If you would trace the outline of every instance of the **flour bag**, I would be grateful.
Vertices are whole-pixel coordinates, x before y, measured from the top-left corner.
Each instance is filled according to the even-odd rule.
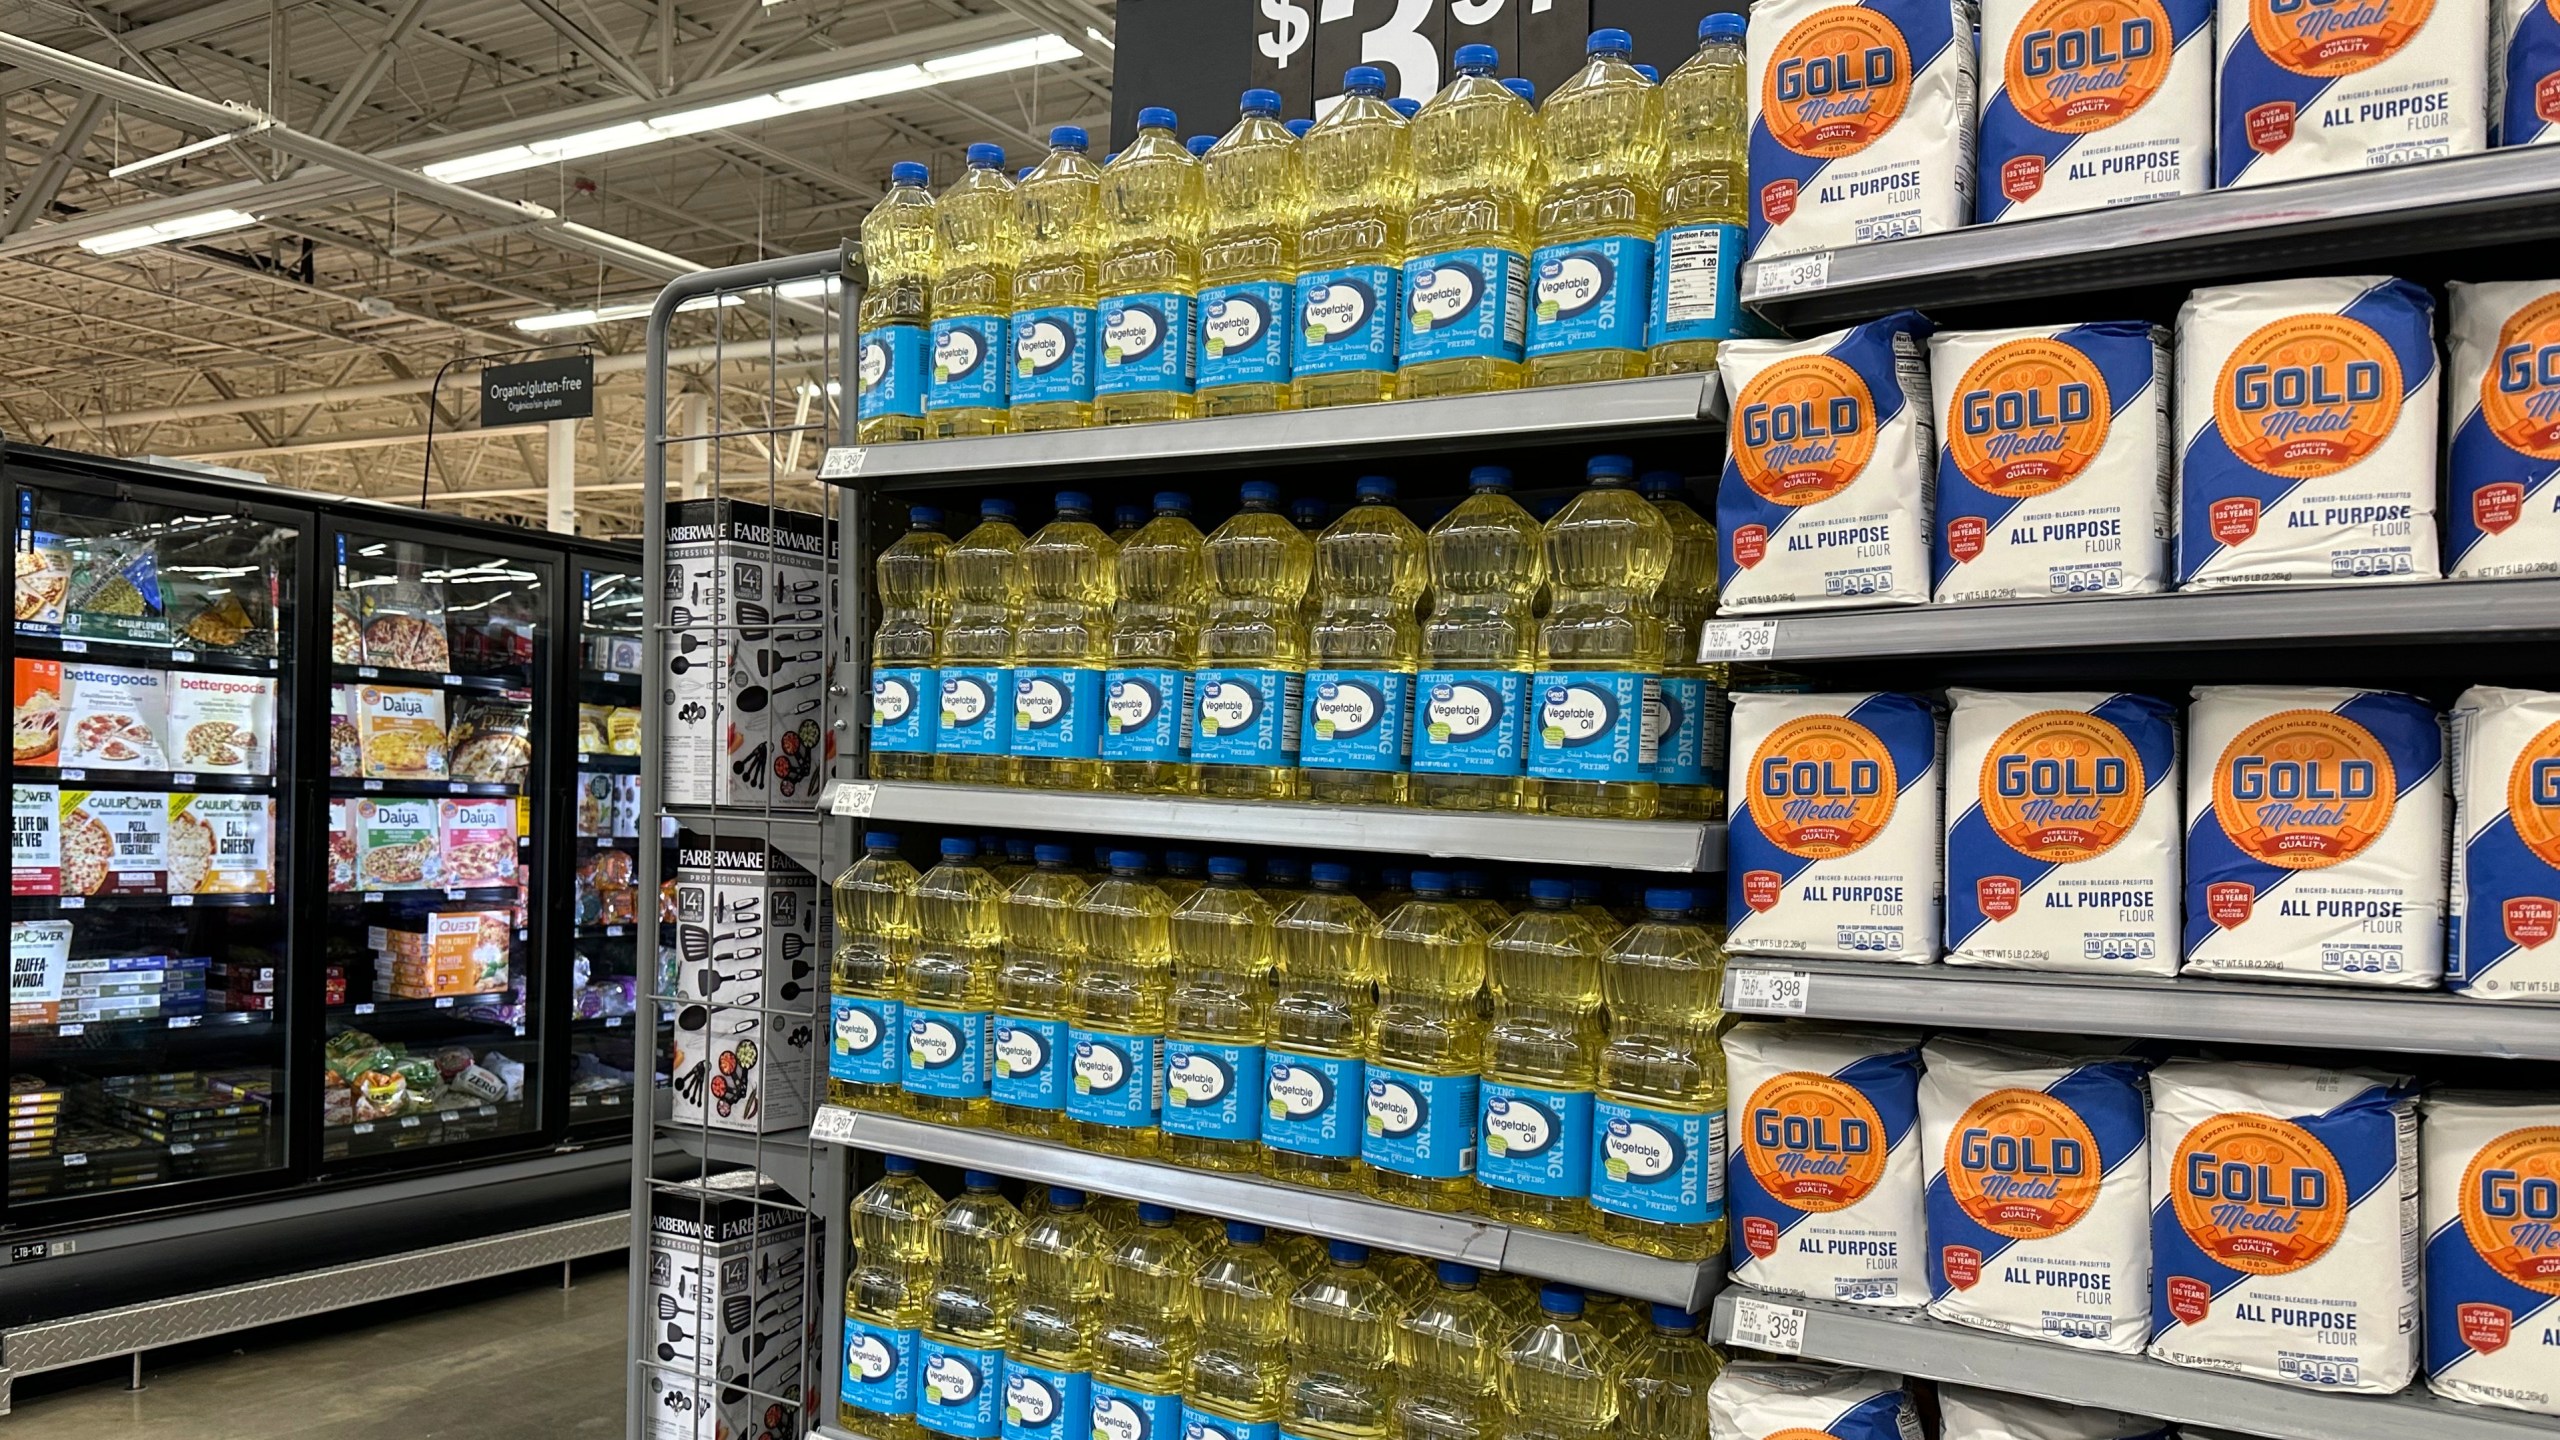
[[[2478,152],[2486,147],[2489,110],[2488,12],[2496,0],[2218,0],[2217,147],[2219,186],[2229,188],[2379,168]]]
[[[1974,14],[1969,0],[1760,0],[1752,9],[1747,42],[1749,150],[1748,251],[1760,258],[1957,229],[1971,221],[1975,95]]]
[[[1735,799],[1727,844],[1729,953],[1927,963],[1937,955],[1941,909],[1938,761],[1944,726],[1930,702],[1910,695],[1870,692],[1845,694],[1741,694],[1734,697],[1729,792]]]
[[[2560,282],[2449,283],[2449,337],[2447,378],[2451,412],[2447,420],[2445,539],[2446,570],[2452,578],[2507,578],[2560,575]]]
[[[1891,1307],[1918,1307],[1928,1300],[1922,1170],[1916,1108],[1921,1059],[1917,1033],[1887,1030],[1853,1032],[1798,1025],[1744,1023],[1726,1035],[1731,1155],[1728,1170],[1731,1273],[1736,1282],[1776,1293]]]
[[[1982,101],[1975,194],[1978,223],[2031,219],[2197,193],[2213,187],[2213,0],[1983,0],[1981,34]]]
[[[2453,992],[2482,1000],[2560,1001],[2560,694],[2482,686],[2464,693],[2448,720],[2453,773],[2454,816],[2446,985]]]

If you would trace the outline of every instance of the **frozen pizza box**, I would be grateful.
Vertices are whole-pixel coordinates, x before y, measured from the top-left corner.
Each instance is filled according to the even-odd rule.
[[[12,839],[13,843],[12,894],[20,896],[51,896],[61,894],[61,868],[59,796],[57,786],[13,784]]]
[[[354,816],[359,855],[358,888],[365,890],[441,888],[443,884],[439,803],[432,799],[367,799],[357,800]]]
[[[50,767],[57,764],[62,722],[62,666],[58,660],[18,657],[14,661],[13,763],[20,766]]]
[[[438,802],[445,885],[460,887],[489,887],[513,884],[518,870],[515,801],[508,799],[449,799]]]
[[[71,576],[70,552],[62,536],[26,527],[23,508],[14,568],[14,618],[20,633],[59,634],[62,627]],[[23,506],[31,492],[21,492]]]
[[[271,678],[174,670],[168,674],[168,742],[175,750],[170,769],[205,773],[263,775],[273,771],[273,745],[276,711],[276,682]]]
[[[65,768],[158,771],[169,769],[165,736],[168,714],[166,673],[155,669],[69,662],[61,664],[63,714],[59,762]]]
[[[169,796],[159,792],[64,789],[59,792],[59,842],[61,858],[61,893],[69,896],[168,894]]]
[[[329,802],[328,889],[331,893],[355,891],[359,865],[359,844],[355,824],[355,809],[358,802],[351,799],[335,799]]]
[[[172,894],[221,895],[273,894],[275,888],[272,799],[255,795],[199,793],[171,795],[169,829],[169,889]]]
[[[74,926],[69,918],[11,922],[10,1024],[12,1028],[43,1027],[55,1025],[67,973]]]
[[[356,719],[361,741],[362,773],[365,778],[439,780],[449,778],[443,692],[427,688],[363,685],[358,687]]]

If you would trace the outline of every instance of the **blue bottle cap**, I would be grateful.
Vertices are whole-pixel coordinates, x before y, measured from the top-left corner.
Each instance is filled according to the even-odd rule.
[[[939,853],[946,860],[960,860],[973,859],[979,853],[976,842],[964,837],[946,837],[940,842]]]
[[[1660,81],[1660,73],[1656,68],[1648,64],[1637,64],[1633,68],[1649,82],[1658,85]]]
[[[1276,506],[1279,500],[1279,488],[1276,483],[1268,481],[1246,481],[1240,488],[1241,503],[1249,507],[1255,506],[1268,507]]]
[[[1484,870],[1471,868],[1462,868],[1451,872],[1456,887],[1461,891],[1486,892],[1490,886],[1490,877]]]
[[[1692,1333],[1700,1328],[1700,1321],[1697,1315],[1676,1305],[1657,1303],[1651,1307],[1652,1324],[1658,1330],[1674,1333]]]
[[[924,186],[930,181],[930,171],[924,163],[909,161],[902,161],[892,164],[889,174],[891,184],[899,186]]]
[[[1113,151],[1106,154],[1104,165],[1106,168],[1117,160],[1121,152],[1117,151]]]
[[[1014,859],[1035,858],[1033,842],[1026,837],[1012,836],[1005,840],[1004,848],[1007,856]]]
[[[972,168],[996,169],[1001,170],[1005,164],[1005,152],[1001,145],[980,142],[969,145],[966,151],[966,163]]]
[[[1027,180],[1037,169],[1037,165],[1027,165],[1018,170],[1015,177],[1018,183]]]
[[[1191,498],[1186,492],[1156,492],[1152,500],[1154,513],[1161,515],[1187,515],[1191,509]]]
[[[1203,134],[1190,137],[1185,141],[1185,148],[1195,158],[1204,157],[1215,145],[1220,137],[1213,135]]]
[[[1171,874],[1193,874],[1199,872],[1202,863],[1198,852],[1178,849],[1168,849],[1164,855],[1165,870]]]
[[[1008,499],[998,498],[985,498],[980,502],[979,513],[982,520],[999,519],[1011,520],[1017,513],[1014,503]]]
[[[1443,1284],[1461,1287],[1471,1287],[1478,1283],[1479,1275],[1478,1267],[1446,1260],[1435,1263],[1435,1270],[1439,1279]]]
[[[1369,1247],[1361,1243],[1343,1240],[1329,1240],[1326,1245],[1328,1257],[1334,1263],[1340,1265],[1357,1265],[1365,1263],[1369,1255]]]
[[[1090,139],[1087,131],[1081,127],[1068,125],[1053,127],[1049,137],[1049,142],[1053,149],[1065,149],[1084,153],[1089,147]]]
[[[1053,502],[1056,513],[1060,518],[1088,518],[1092,512],[1093,504],[1090,495],[1079,491],[1060,491],[1055,496]]]
[[[1620,454],[1603,454],[1591,457],[1587,463],[1585,476],[1595,483],[1610,480],[1622,482],[1631,481],[1636,473],[1632,457]]]
[[[911,528],[922,529],[935,529],[941,525],[943,517],[941,512],[937,507],[919,505],[910,507],[908,517]]]
[[[1479,43],[1472,43],[1458,47],[1452,56],[1454,68],[1461,72],[1488,74],[1499,66],[1499,52],[1494,45]]]
[[[1073,853],[1071,847],[1061,844],[1042,844],[1035,847],[1034,856],[1036,863],[1045,866],[1064,866],[1072,863]]]
[[[1255,1245],[1263,1243],[1266,1237],[1265,1227],[1257,1223],[1237,1220],[1227,1220],[1225,1224],[1225,1234],[1230,1243]]]
[[[1397,496],[1397,484],[1392,478],[1381,476],[1363,476],[1355,484],[1355,496],[1363,502],[1391,503]]]
[[[981,853],[992,857],[1004,854],[1004,842],[1001,836],[993,834],[982,834],[977,841],[978,848]]]
[[[1573,897],[1573,887],[1569,881],[1556,878],[1539,878],[1530,880],[1528,889],[1531,901],[1546,906],[1562,906],[1570,903]]]
[[[1081,1189],[1063,1186],[1051,1186],[1048,1191],[1051,1207],[1058,1209],[1080,1209],[1085,1205],[1087,1198],[1086,1193]]]
[[[1111,873],[1115,875],[1144,875],[1147,871],[1147,852],[1143,850],[1113,850],[1111,854]]]
[[[1639,492],[1651,499],[1678,495],[1686,490],[1686,477],[1679,472],[1667,470],[1657,470],[1644,473],[1639,480]]]
[[[1411,867],[1385,866],[1379,870],[1381,878],[1389,888],[1409,888],[1413,872]]]
[[[1404,119],[1409,121],[1419,114],[1422,107],[1421,102],[1408,97],[1399,96],[1389,100],[1390,108]]]
[[[979,1191],[993,1191],[1000,1188],[1000,1177],[992,1173],[966,1169],[963,1176],[965,1189]]]
[[[894,1174],[904,1174],[913,1173],[916,1168],[916,1160],[903,1155],[883,1154],[882,1161],[884,1171]]]
[[[1253,88],[1243,92],[1240,101],[1240,113],[1277,117],[1283,104],[1281,95],[1275,90],[1264,88]]]
[[[1143,523],[1147,514],[1145,508],[1135,505],[1121,505],[1115,507],[1113,514],[1115,527],[1120,526],[1134,527]]]
[[[1446,872],[1425,870],[1414,870],[1411,874],[1409,885],[1417,894],[1435,896],[1448,894],[1451,887],[1450,879]]]
[[[1289,513],[1293,522],[1303,528],[1321,525],[1325,517],[1326,506],[1323,500],[1313,497],[1303,497],[1291,503]]]
[[[1587,44],[1587,55],[1614,54],[1627,55],[1632,53],[1633,44],[1631,35],[1625,29],[1603,28],[1590,33]]]
[[[1297,883],[1305,878],[1304,863],[1296,857],[1288,855],[1279,855],[1268,858],[1265,863],[1265,878],[1270,881],[1291,884]]]
[[[1383,69],[1375,66],[1353,66],[1345,72],[1344,87],[1346,93],[1360,93],[1383,94],[1387,78]]]
[[[1505,88],[1510,90],[1524,102],[1534,107],[1537,100],[1537,92],[1535,82],[1524,77],[1506,77],[1501,82]]]
[[[1507,467],[1495,465],[1476,466],[1470,471],[1469,482],[1471,488],[1477,490],[1507,490],[1513,483],[1513,472]]]
[[[1648,888],[1643,893],[1643,904],[1647,911],[1669,914],[1685,914],[1695,909],[1698,902],[1697,892],[1693,889],[1681,888]]]
[[[1284,127],[1293,137],[1302,139],[1313,127],[1315,121],[1305,118],[1297,118],[1284,122]]]
[[[1577,1316],[1583,1313],[1585,1306],[1584,1292],[1578,1287],[1564,1284],[1548,1284],[1541,1287],[1538,1304],[1543,1312],[1563,1317]]]
[[[899,838],[896,832],[880,831],[871,831],[864,835],[864,846],[867,851],[896,851],[899,847]]]
[[[1141,1202],[1137,1207],[1137,1216],[1141,1224],[1152,1226],[1170,1226],[1174,1221],[1176,1213],[1172,1207],[1152,1202]]]
[[[1246,876],[1248,869],[1247,861],[1239,856],[1218,855],[1209,857],[1207,864],[1208,873],[1215,879],[1240,879]]]
[[[1170,131],[1177,127],[1178,119],[1175,110],[1165,107],[1152,106],[1143,108],[1138,112],[1137,123],[1141,129],[1161,129]]]
[[[1317,862],[1310,867],[1309,875],[1313,883],[1322,886],[1347,887],[1352,880],[1352,868],[1347,864],[1332,862]]]
[[[1740,12],[1715,12],[1705,16],[1700,23],[1699,32],[1700,39],[1741,39],[1747,34],[1747,15]]]

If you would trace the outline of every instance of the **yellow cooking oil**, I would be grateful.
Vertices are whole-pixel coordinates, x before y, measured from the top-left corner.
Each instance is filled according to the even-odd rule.
[[[1515,912],[1514,906],[1506,903],[1497,894],[1492,876],[1484,870],[1475,868],[1460,868],[1449,872],[1453,892],[1458,904],[1474,917],[1489,937],[1508,925]]]
[[[1299,234],[1305,219],[1306,192],[1297,143],[1278,118],[1283,102],[1277,91],[1257,88],[1243,92],[1238,123],[1202,157],[1208,220],[1200,257],[1198,414],[1209,416],[1272,412],[1290,408]]]
[[[1343,98],[1297,145],[1307,190],[1307,216],[1300,240],[1296,291],[1292,402],[1301,409],[1393,399],[1407,221],[1414,181],[1408,124],[1387,102],[1384,70],[1362,64],[1346,71]]]
[[[1484,1047],[1482,1140],[1476,1172],[1481,1209],[1506,1222],[1577,1234],[1587,1229],[1594,1084],[1602,1042],[1600,974],[1603,941],[1571,906],[1571,885],[1563,879],[1540,877],[1530,883],[1531,905],[1492,938],[1488,949],[1493,1012]]]
[[[1402,1380],[1395,1410],[1397,1440],[1494,1440],[1500,1418],[1498,1362],[1502,1340],[1517,1324],[1481,1286],[1477,1268],[1443,1260],[1434,1265],[1432,1281],[1398,1317]]]
[[[1625,1357],[1583,1313],[1586,1301],[1578,1287],[1551,1283],[1540,1289],[1536,1322],[1514,1332],[1502,1347],[1498,1369],[1502,1435],[1508,1440],[1611,1440],[1619,1413],[1618,1377]]]
[[[895,1113],[905,1108],[899,1077],[906,1036],[900,992],[917,940],[916,901],[918,874],[900,855],[898,835],[877,830],[864,835],[864,854],[833,881],[832,900],[838,944],[831,961],[831,1034],[828,1089],[830,1103]]]
[[[1015,1291],[1016,1240],[1024,1217],[1001,1192],[996,1175],[967,1170],[962,1194],[945,1208],[935,1224],[936,1262],[920,1349],[917,1423],[925,1430],[952,1437],[981,1437],[1000,1429],[1004,1350]]]
[[[1111,663],[1103,683],[1101,790],[1135,794],[1190,794],[1199,788],[1199,772],[1190,760],[1191,683],[1197,662],[1202,611],[1208,592],[1203,536],[1191,519],[1189,495],[1169,490],[1154,496],[1154,514],[1117,551],[1117,596],[1111,623]]]
[[[1109,856],[1110,873],[1083,896],[1073,914],[1080,962],[1069,995],[1069,1077],[1066,1099],[1069,1137],[1082,1149],[1105,1154],[1154,1155],[1158,1148],[1164,1077],[1163,1040],[1171,975],[1170,902],[1147,878],[1147,856],[1135,850],[1116,850]]]
[[[1182,1400],[1198,1326],[1192,1280],[1203,1259],[1178,1227],[1174,1210],[1156,1203],[1140,1202],[1135,1227],[1121,1236],[1106,1262],[1107,1299],[1104,1323],[1096,1339],[1091,1433],[1106,1440],[1154,1440],[1181,1434]]]
[[[1018,772],[1012,749],[1015,643],[1023,606],[1022,532],[1016,526],[1011,501],[992,497],[979,504],[980,523],[959,539],[945,558],[952,585],[951,615],[943,630],[939,676],[942,691],[937,744],[946,780],[962,784],[1001,785],[1014,783]]]
[[[1723,949],[1699,915],[1699,896],[1688,889],[1658,888],[1645,891],[1645,916],[1610,943],[1602,959],[1601,985],[1611,1023],[1598,1063],[1591,1235],[1611,1245],[1680,1260],[1703,1260],[1723,1252],[1727,1230],[1720,1168],[1727,1098],[1725,1062],[1717,1036],[1722,1020]]]
[[[1173,912],[1169,922],[1174,977],[1168,1009],[1165,1102],[1161,1120],[1163,1158],[1196,1168],[1247,1173],[1259,1169],[1271,974],[1276,958],[1275,911],[1246,881],[1247,864],[1240,856],[1216,855],[1208,859],[1208,883]]]
[[[1139,134],[1105,166],[1102,181],[1102,237],[1095,422],[1104,425],[1187,419],[1195,415],[1195,315],[1200,243],[1207,216],[1201,165],[1175,136],[1176,115],[1169,109],[1149,106],[1138,113]]]
[[[1402,1305],[1382,1275],[1370,1266],[1367,1246],[1335,1239],[1326,1243],[1326,1266],[1302,1283],[1288,1301],[1290,1361],[1281,1427],[1284,1433],[1309,1440],[1384,1440],[1393,1429],[1399,1390],[1397,1316]]]
[[[1423,532],[1396,506],[1397,486],[1388,477],[1368,476],[1356,482],[1355,505],[1326,528],[1315,544],[1314,584],[1319,614],[1311,634],[1300,758],[1308,800],[1336,804],[1400,805],[1409,799],[1410,729],[1421,636],[1416,612],[1426,581]]]
[[[1158,886],[1177,909],[1207,884],[1207,873],[1199,852],[1177,848],[1168,848],[1163,855],[1162,871],[1157,880]]]
[[[1720,343],[1736,335],[1741,314],[1737,290],[1746,218],[1747,114],[1746,16],[1719,11],[1701,20],[1698,50],[1663,82],[1665,174],[1656,247],[1649,369],[1653,375],[1715,371]]]
[[[1024,433],[1080,428],[1092,425],[1096,354],[1094,334],[1099,262],[1101,169],[1089,156],[1089,136],[1081,127],[1059,126],[1051,130],[1049,153],[1019,179],[1015,192],[1020,250],[1013,277],[1011,412],[1013,430]]]
[[[853,1242],[846,1280],[843,1377],[838,1400],[839,1424],[874,1440],[913,1440],[920,1364],[918,1351],[934,1277],[936,1224],[945,1208],[940,1196],[916,1174],[914,1160],[899,1154],[882,1156],[883,1176],[856,1196],[848,1209]]]
[[[1650,277],[1663,183],[1664,122],[1662,92],[1631,64],[1632,38],[1622,29],[1593,30],[1584,67],[1550,93],[1540,113],[1548,176],[1537,210],[1528,364],[1530,384],[1544,386],[1640,376],[1647,371],[1646,327],[1652,296]]]
[[[917,942],[901,990],[905,1029],[901,1080],[910,1112],[921,1118],[961,1125],[984,1125],[990,1117],[987,1044],[1002,942],[1002,892],[978,861],[977,843],[953,836],[940,843],[940,862],[921,876],[916,887]]]
[[[1362,1146],[1367,1188],[1379,1197],[1426,1210],[1455,1211],[1471,1205],[1485,1027],[1480,1004],[1488,968],[1488,934],[1455,898],[1446,871],[1413,871],[1414,898],[1387,915],[1378,933],[1378,997],[1369,1025],[1366,1055],[1367,1111]]]
[[[1468,44],[1453,52],[1454,77],[1415,116],[1410,127],[1414,194],[1408,229],[1396,396],[1404,399],[1516,389],[1523,385],[1529,270],[1537,196],[1529,189],[1537,158],[1537,118],[1531,107],[1496,78],[1500,55],[1492,45]]]
[[[1118,591],[1117,549],[1094,521],[1094,504],[1083,491],[1061,491],[1055,497],[1055,519],[1028,538],[1021,552],[1025,601],[1016,639],[1013,746],[1023,786],[1056,790],[1088,790],[1100,787],[1104,676],[1111,659],[1111,618]]]
[[[1652,776],[1658,787],[1657,817],[1669,819],[1718,820],[1724,815],[1730,705],[1728,667],[1700,661],[1703,626],[1714,617],[1718,601],[1718,553],[1715,527],[1687,502],[1687,479],[1675,471],[1654,471],[1641,477],[1639,491],[1662,515],[1672,534],[1670,557],[1654,606],[1664,624],[1665,653],[1654,723],[1656,756]]]
[[[1701,1335],[1700,1316],[1673,1305],[1655,1304],[1650,1307],[1651,1323],[1633,1345],[1627,1348],[1619,1382],[1618,1440],[1691,1440],[1709,1433],[1709,1390],[1725,1364],[1722,1357]]]
[[[1433,602],[1421,632],[1422,667],[1416,681],[1411,789],[1414,803],[1428,809],[1511,812],[1525,805],[1530,683],[1535,667],[1537,624],[1531,605],[1545,577],[1544,533],[1536,520],[1511,495],[1512,473],[1506,466],[1482,465],[1470,471],[1469,495],[1433,526],[1424,540]]]
[[[867,445],[924,439],[930,433],[925,418],[931,346],[930,307],[937,248],[935,199],[928,188],[929,170],[921,162],[903,161],[891,165],[889,187],[859,226],[867,282],[858,313],[862,347],[857,364],[857,439]]]
[[[1350,889],[1350,866],[1320,861],[1309,868],[1312,886],[1273,921],[1278,950],[1267,1055],[1266,1105],[1262,1125],[1264,1173],[1278,1179],[1329,1189],[1359,1189],[1366,1102],[1364,1054],[1377,974],[1378,919]]]
[[[924,418],[934,439],[1002,434],[1011,431],[1010,388],[1013,279],[1020,245],[1013,180],[1006,174],[1001,146],[974,143],[966,151],[967,169],[939,198],[935,211],[939,254],[932,290],[932,357]]]
[[[1106,1288],[1105,1266],[1112,1242],[1081,1190],[1068,1187],[1033,1188],[1047,1199],[1039,1215],[1029,1217],[1015,1239],[1017,1288],[1007,1327],[1002,1433],[1014,1440],[1085,1440],[1090,1414],[1090,1369]]]
[[[880,553],[875,568],[881,615],[873,643],[868,757],[870,778],[885,780],[934,780],[942,777],[937,753],[939,688],[936,660],[950,599],[947,557],[952,544],[942,531],[942,512],[933,506],[910,507],[906,532]]]
[[[1036,867],[1006,890],[1002,903],[1004,931],[990,1041],[990,1093],[993,1121],[999,1128],[1034,1137],[1053,1138],[1063,1129],[1068,1057],[1067,1000],[1077,966],[1077,940],[1072,913],[1091,885],[1071,868],[1072,850],[1060,844],[1035,846]]]
[[[1225,1221],[1223,1242],[1206,1250],[1190,1281],[1198,1332],[1187,1367],[1182,1396],[1187,1440],[1268,1440],[1280,1420],[1288,1385],[1289,1298],[1297,1282],[1267,1242],[1265,1228],[1252,1222]]]
[[[1658,509],[1636,492],[1633,462],[1623,455],[1600,455],[1587,462],[1588,485],[1547,523],[1545,534],[1552,603],[1540,628],[1538,669],[1533,686],[1529,771],[1545,813],[1595,818],[1651,819],[1659,806],[1647,714],[1659,702],[1658,679],[1663,662],[1663,626],[1653,602],[1670,560],[1671,530]]]
[[[1265,856],[1260,892],[1277,914],[1286,910],[1308,893],[1306,862],[1294,853],[1282,852]]]
[[[1193,761],[1200,769],[1202,792],[1222,799],[1290,800],[1300,793],[1298,713],[1306,666],[1306,628],[1300,609],[1312,569],[1312,543],[1279,511],[1279,487],[1268,481],[1247,481],[1241,488],[1241,507],[1211,532],[1204,544],[1204,560],[1212,589],[1194,683]]]

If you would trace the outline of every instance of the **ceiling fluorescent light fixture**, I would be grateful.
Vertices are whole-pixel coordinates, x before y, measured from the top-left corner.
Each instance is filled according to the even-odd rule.
[[[80,248],[95,255],[111,255],[162,244],[193,239],[248,227],[258,223],[258,216],[234,209],[219,209],[106,233],[78,240]]]
[[[512,322],[514,328],[527,333],[542,333],[555,330],[577,328],[647,318],[655,302],[645,300],[521,317]],[[697,311],[712,308],[715,303],[722,309],[744,304],[743,298],[735,294],[724,294],[717,297],[706,296],[683,302],[677,307],[680,312]]]
[[[794,113],[854,103],[956,81],[1001,74],[1079,58],[1081,52],[1057,35],[1045,33],[918,62],[904,63],[817,82],[432,163],[422,168],[429,177],[449,183],[462,183],[717,130],[748,125]]]
[[[262,124],[209,137],[111,168],[108,174],[110,179],[116,179],[171,163],[257,133],[269,127]]]

